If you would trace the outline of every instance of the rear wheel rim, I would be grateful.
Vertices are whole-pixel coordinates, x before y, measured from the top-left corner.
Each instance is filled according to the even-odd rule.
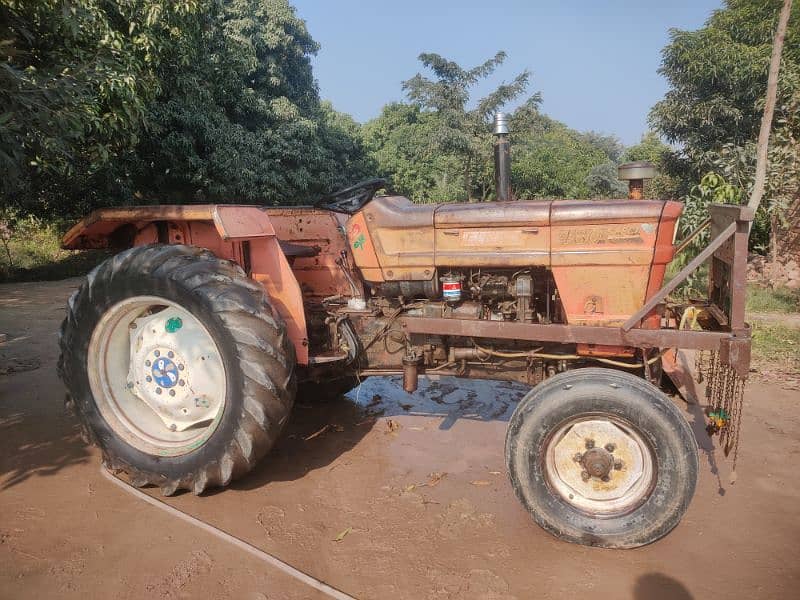
[[[155,296],[135,296],[117,303],[104,313],[94,330],[89,345],[87,369],[91,391],[99,411],[112,430],[130,445],[146,453],[159,456],[179,456],[200,448],[215,431],[225,410],[227,392],[226,373],[218,345],[204,324],[188,310],[176,302]]]
[[[610,518],[628,514],[643,504],[649,496],[656,482],[657,467],[655,454],[642,435],[629,422],[603,415],[590,415],[570,419],[561,424],[547,440],[543,457],[545,477],[549,488],[568,505],[592,517]]]

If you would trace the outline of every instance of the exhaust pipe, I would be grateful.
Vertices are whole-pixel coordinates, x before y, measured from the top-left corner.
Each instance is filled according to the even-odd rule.
[[[506,115],[503,113],[496,113],[494,117],[494,122],[493,133],[495,137],[494,148],[494,157],[495,177],[496,197],[497,201],[512,201],[511,184],[510,141],[508,137],[509,131]]]

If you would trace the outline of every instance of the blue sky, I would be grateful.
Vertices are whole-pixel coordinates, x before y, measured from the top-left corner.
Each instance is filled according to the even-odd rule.
[[[505,63],[484,88],[475,88],[478,94],[528,68],[532,73],[530,91],[540,91],[543,96],[543,112],[577,129],[600,131],[617,135],[626,144],[636,143],[646,130],[648,109],[666,92],[666,82],[657,73],[662,48],[667,44],[669,28],[694,29],[700,28],[713,10],[721,6],[721,0],[574,0],[567,2],[531,0],[497,0],[493,1],[455,0],[291,0],[321,48],[313,62],[322,97],[332,101],[335,107],[362,122],[377,116],[385,103],[403,99],[401,82],[421,70],[417,57],[421,52],[436,52],[465,66],[475,66],[503,49],[509,54]]]

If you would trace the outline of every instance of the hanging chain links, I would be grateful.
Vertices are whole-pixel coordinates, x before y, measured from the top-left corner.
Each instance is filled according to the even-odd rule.
[[[735,472],[737,463],[743,401],[746,379],[739,376],[733,368],[720,360],[719,351],[698,352],[696,356],[695,368],[698,375],[698,381],[706,380],[706,396],[709,406],[707,413],[709,420],[706,430],[710,436],[718,433],[720,437],[720,444],[726,457],[733,453],[733,471]]]

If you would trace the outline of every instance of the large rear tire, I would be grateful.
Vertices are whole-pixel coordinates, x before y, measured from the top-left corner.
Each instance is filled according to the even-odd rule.
[[[290,413],[296,390],[294,349],[279,313],[273,309],[263,287],[251,281],[237,265],[220,259],[204,249],[180,245],[132,247],[99,265],[70,299],[60,338],[59,374],[68,388],[68,396],[86,437],[100,447],[106,467],[127,472],[133,485],[157,484],[166,496],[184,488],[198,494],[210,487],[224,486],[251,470],[275,442]]]
[[[553,535],[570,542],[611,548],[629,548],[645,545],[661,538],[676,526],[688,507],[696,486],[698,463],[696,441],[690,427],[675,405],[655,386],[633,375],[609,369],[587,368],[562,373],[536,386],[520,403],[511,418],[506,439],[506,460],[514,491],[538,524]]]

